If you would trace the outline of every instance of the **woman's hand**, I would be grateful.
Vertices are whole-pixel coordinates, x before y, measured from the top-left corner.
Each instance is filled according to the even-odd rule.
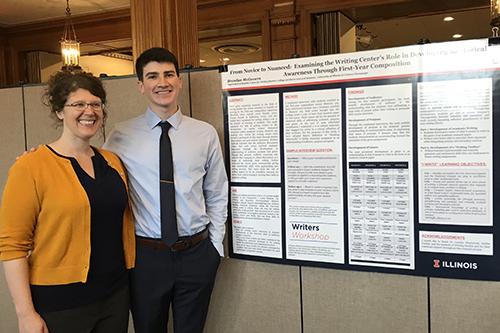
[[[43,319],[36,311],[31,297],[31,293],[29,285],[29,271],[27,258],[24,257],[5,261],[4,260],[3,265],[7,283],[13,300],[19,324],[19,333],[50,333]]]
[[[19,327],[19,333],[49,333],[49,331],[44,320],[39,314],[35,312],[31,312],[30,314],[24,315],[18,315]]]

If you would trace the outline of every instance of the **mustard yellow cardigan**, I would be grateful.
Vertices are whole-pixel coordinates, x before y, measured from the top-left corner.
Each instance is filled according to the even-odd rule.
[[[91,248],[90,235],[91,217],[89,200],[69,160],[55,155],[44,145],[35,152],[20,157],[10,170],[3,197],[0,213],[0,260],[4,261],[19,258],[28,257],[30,283],[36,285],[58,285],[79,282],[86,282],[89,268]],[[129,204],[125,211],[123,221],[123,240],[126,268],[133,268],[135,261],[135,246],[134,223],[129,200]],[[112,168],[119,173],[128,189],[125,169],[117,156],[105,150],[97,149]]]

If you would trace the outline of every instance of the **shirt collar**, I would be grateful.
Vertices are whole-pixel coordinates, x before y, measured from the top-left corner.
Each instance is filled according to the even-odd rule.
[[[158,123],[162,121],[163,120],[159,117],[148,107],[148,108],[145,114],[147,125],[152,129],[158,125]],[[176,113],[173,115],[168,119],[167,120],[175,130],[177,130],[182,120],[182,113],[180,107],[179,107]]]

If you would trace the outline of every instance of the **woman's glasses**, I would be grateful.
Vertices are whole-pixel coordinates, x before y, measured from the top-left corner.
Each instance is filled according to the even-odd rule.
[[[66,106],[70,106],[74,108],[77,111],[81,112],[86,110],[88,106],[90,106],[92,110],[97,111],[102,110],[103,104],[104,103],[98,102],[89,103],[81,102],[75,102],[77,103],[67,104],[63,105]]]

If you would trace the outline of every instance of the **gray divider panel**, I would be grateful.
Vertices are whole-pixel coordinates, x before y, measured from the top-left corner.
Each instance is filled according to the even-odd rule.
[[[427,277],[422,277],[340,270],[320,268],[302,267],[302,281],[304,328],[304,333],[356,332],[357,333],[428,333],[427,298]]]
[[[48,144],[58,139],[62,133],[62,125],[51,116],[50,109],[42,103],[42,97],[47,86],[45,84],[41,85],[29,86],[25,87],[25,98],[24,100],[25,106],[27,141],[28,150],[31,147],[37,147],[41,144]]]
[[[217,131],[224,151],[224,125],[222,101],[222,95],[221,76],[218,70],[208,70],[191,73],[191,97],[193,118],[195,118],[210,123]]]
[[[300,290],[299,267],[233,259],[224,259],[219,269],[205,329],[205,333],[253,333],[274,332],[301,333],[300,306]]]
[[[103,81],[107,94],[108,103],[107,107],[108,115],[105,126],[106,135],[110,133],[116,123],[122,122],[138,116],[144,113],[148,106],[147,100],[139,91],[137,85],[137,78],[133,76],[116,79],[107,79]]]
[[[0,124],[0,199],[5,186],[9,169],[15,162],[15,157],[21,154],[25,149],[22,95],[22,88],[10,88],[6,89],[0,89],[0,109],[2,120]],[[18,328],[18,323],[17,318],[4,276],[3,266],[0,265],[0,332],[16,332]]]
[[[453,279],[430,278],[430,312],[432,333],[498,333],[500,329],[499,303],[500,299],[500,283],[496,282],[486,281],[457,280]]]
[[[0,100],[1,102],[0,109],[2,120],[0,123],[0,138],[1,142],[0,149],[0,194],[3,194],[3,190],[5,186],[9,169],[15,162],[15,157],[20,155],[25,151],[24,136],[23,109],[22,100],[22,88],[11,88],[9,89],[0,89]]]
[[[190,76],[186,73],[181,73],[182,84],[182,88],[179,95],[178,101],[179,107],[180,107],[183,114],[184,115],[189,116],[191,115],[190,96],[189,84],[190,80]]]

